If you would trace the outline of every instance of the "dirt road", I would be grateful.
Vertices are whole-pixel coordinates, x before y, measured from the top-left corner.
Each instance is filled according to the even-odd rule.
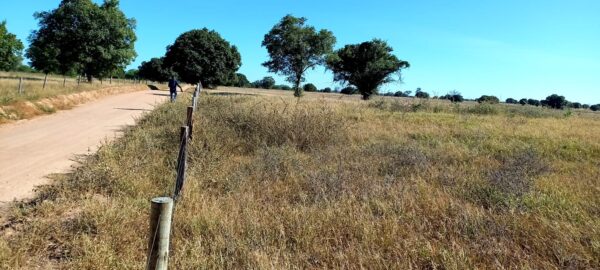
[[[118,136],[123,126],[134,124],[134,119],[140,116],[143,112],[151,110],[155,105],[168,99],[168,92],[147,90],[106,97],[80,106],[71,110],[63,111],[50,115],[0,126],[0,208],[15,199],[23,199],[33,195],[33,188],[38,185],[47,183],[46,174],[65,172],[74,162],[70,160],[75,155],[93,153],[102,141],[113,139]]]

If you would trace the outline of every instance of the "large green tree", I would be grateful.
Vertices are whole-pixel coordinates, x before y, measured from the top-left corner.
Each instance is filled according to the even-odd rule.
[[[121,70],[135,58],[134,44],[136,40],[135,29],[135,20],[126,17],[120,9],[118,0],[104,0],[103,5],[98,5],[90,0],[63,0],[55,10],[33,14],[39,21],[39,29],[33,32],[30,37],[31,45],[27,52],[28,57],[32,60],[31,64],[37,69],[46,72],[55,72],[66,74],[73,72],[86,75],[90,81],[92,77],[105,78],[117,70]]]
[[[375,39],[374,40],[365,42],[358,44],[347,45],[329,56],[327,60],[327,66],[334,74],[334,80],[347,83],[357,87],[365,100],[370,98],[371,95],[376,94],[379,86],[383,84],[394,80],[394,74],[398,74],[398,80],[400,80],[400,69],[407,68],[411,65],[407,61],[399,60],[396,56],[392,54],[393,49],[383,40]]]
[[[220,36],[217,32],[204,28],[200,30],[191,30],[180,35],[173,44],[168,47],[165,59],[165,66],[170,67],[177,73],[182,81],[189,83],[197,83],[201,81],[204,85],[213,86],[225,83],[232,78],[241,65],[241,57],[236,47],[232,45]]]
[[[159,82],[164,82],[168,80],[171,75],[171,71],[164,68],[164,58],[153,58],[148,61],[142,62],[138,69],[139,71],[138,75],[143,78],[149,80]]]
[[[15,70],[20,66],[22,59],[21,54],[22,56],[23,45],[21,41],[13,34],[8,31],[6,25],[6,21],[0,22],[0,70],[5,71]]]
[[[302,89],[299,84],[304,80],[304,73],[308,70],[324,63],[326,55],[332,52],[336,40],[332,32],[324,29],[317,32],[314,27],[305,25],[306,19],[287,15],[268,32],[264,37],[262,44],[267,50],[271,59],[263,64],[269,71],[287,76],[287,80],[294,84],[294,95],[298,97],[302,96]]]

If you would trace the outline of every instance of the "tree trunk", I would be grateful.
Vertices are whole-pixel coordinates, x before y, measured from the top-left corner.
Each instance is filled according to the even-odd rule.
[[[297,77],[296,79],[294,91],[294,96],[299,98],[300,97],[303,95],[303,92],[301,88],[300,87],[301,77]]]
[[[66,85],[66,77],[67,76],[63,75],[63,87],[67,86]]]
[[[111,75],[109,80],[109,84],[113,85],[112,84],[112,75]]]
[[[90,83],[91,85],[93,78],[91,74],[86,74],[86,76],[89,84]]]
[[[47,81],[48,73],[45,73],[45,76],[43,84],[43,89],[45,89]]]

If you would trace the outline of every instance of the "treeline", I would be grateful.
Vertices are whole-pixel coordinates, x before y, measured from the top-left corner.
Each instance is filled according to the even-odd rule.
[[[567,108],[578,109],[589,109],[593,111],[600,111],[600,104],[593,105],[578,103],[580,102],[569,102],[564,96],[553,94],[541,100],[524,98],[517,100],[513,98],[507,98],[503,103],[510,104],[519,104],[524,106],[527,105],[539,107],[544,107],[556,109],[563,109]],[[498,97],[491,95],[484,95],[474,100],[465,99],[460,92],[454,90],[445,95],[430,97],[434,99],[448,100],[454,103],[459,103],[465,101],[475,101],[479,103],[494,104],[502,103]],[[411,97],[412,91],[398,91],[396,92],[390,92],[383,94],[384,96],[407,97]],[[429,93],[425,92],[421,88],[417,88],[414,97],[427,99],[430,98]]]
[[[336,39],[333,33],[326,29],[318,29],[306,24],[306,18],[286,15],[265,34],[261,45],[266,48],[269,58],[263,65],[271,72],[284,76],[292,86],[276,84],[275,80],[269,76],[251,83],[246,76],[238,72],[241,63],[241,56],[236,47],[224,39],[216,31],[203,28],[182,33],[166,50],[164,55],[144,61],[137,69],[124,71],[136,56],[134,45],[137,38],[135,33],[136,21],[128,17],[119,9],[119,0],[104,0],[102,4],[97,4],[91,0],[63,0],[55,10],[34,13],[34,17],[38,20],[39,28],[29,35],[30,46],[25,52],[33,69],[45,73],[82,76],[91,82],[93,78],[103,79],[109,77],[140,78],[153,81],[166,81],[172,76],[188,83],[202,82],[207,87],[220,85],[271,89],[294,90],[294,95],[300,97],[305,92],[334,92],[329,88],[319,89],[311,83],[305,83],[305,72],[322,65],[333,73],[333,81],[346,86],[338,92],[345,94],[361,94],[364,100],[378,94],[379,87],[386,83],[401,80],[401,70],[411,67],[409,63],[396,57],[391,46],[381,39],[374,39],[355,44],[348,44],[334,51]],[[24,46],[15,36],[7,31],[5,21],[0,26],[0,70],[12,70],[25,69],[21,64]],[[562,108],[566,107],[598,109],[598,105],[587,105],[562,99],[559,103],[553,102],[559,95],[553,95],[543,100],[527,99],[507,99],[506,103]],[[446,99],[456,103],[465,100],[456,90],[445,95],[433,98]],[[491,103],[500,102],[495,96],[482,96],[478,101]],[[411,91],[399,91],[383,95],[410,96]],[[418,88],[414,97],[431,98],[427,93]]]

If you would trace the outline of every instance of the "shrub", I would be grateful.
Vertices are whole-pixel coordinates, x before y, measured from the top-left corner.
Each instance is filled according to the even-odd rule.
[[[332,89],[328,87],[325,88],[320,90],[320,92],[327,93],[331,93],[332,91]]]
[[[510,104],[516,104],[520,103],[515,99],[511,98],[507,98],[509,99],[506,99],[505,103]]]
[[[534,106],[540,106],[541,104],[542,103],[538,100],[532,99],[528,99],[527,102],[527,104]]]
[[[482,95],[481,97],[477,99],[477,102],[480,103],[486,103],[495,104],[499,103],[499,99],[498,98],[494,96]]]
[[[593,105],[589,107],[592,111],[599,111],[600,109],[600,104],[595,104],[597,105]]]
[[[519,100],[519,104],[524,105],[522,106],[527,105],[527,99],[524,98]]]
[[[430,95],[426,92],[422,91],[421,88],[417,88],[415,95],[415,97],[419,98],[423,98],[426,99],[430,97]]]
[[[358,93],[358,91],[355,87],[349,86],[344,88],[339,92],[342,94],[353,95]]]
[[[317,91],[317,87],[313,84],[312,83],[308,83],[303,86],[303,90],[307,92],[315,92]]]

